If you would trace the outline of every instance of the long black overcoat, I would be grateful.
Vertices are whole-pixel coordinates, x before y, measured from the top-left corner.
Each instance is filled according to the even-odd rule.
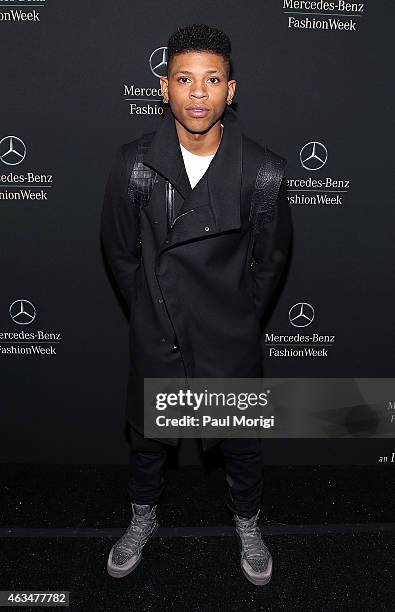
[[[130,361],[126,415],[130,423],[140,432],[144,432],[144,378],[233,377],[263,377],[261,338],[264,318],[287,260],[292,234],[291,212],[286,196],[285,178],[282,183],[272,219],[265,224],[256,241],[253,252],[248,249],[252,234],[249,218],[250,206],[256,177],[264,156],[264,148],[242,133],[235,111],[227,106],[221,120],[224,126],[223,134],[219,147],[206,172],[193,189],[186,173],[173,116],[169,108],[165,114],[142,161],[158,174],[150,199],[142,207],[140,219],[140,235],[137,208],[132,205],[128,193],[130,160],[134,160],[139,139],[119,146],[106,185],[101,223],[101,234],[104,250],[117,285],[126,303],[130,317]],[[219,440],[205,439],[202,446],[206,451]],[[176,440],[161,440],[174,445]]]

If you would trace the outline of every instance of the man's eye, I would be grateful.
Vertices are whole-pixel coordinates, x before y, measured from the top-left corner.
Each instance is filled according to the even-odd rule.
[[[176,80],[179,82],[183,82],[184,83],[189,80],[187,77],[180,77]],[[219,78],[217,77],[210,77],[209,80],[212,81],[213,79],[218,82],[219,82]]]

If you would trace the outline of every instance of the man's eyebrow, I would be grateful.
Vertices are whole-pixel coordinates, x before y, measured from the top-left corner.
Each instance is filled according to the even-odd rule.
[[[188,70],[180,70],[173,72],[173,76],[175,76],[177,74],[193,74],[193,72]],[[210,69],[205,72],[205,74],[211,73],[210,74],[218,72],[223,74],[223,71],[220,69]]]

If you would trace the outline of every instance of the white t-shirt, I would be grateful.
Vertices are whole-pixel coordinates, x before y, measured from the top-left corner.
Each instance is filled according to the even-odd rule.
[[[189,151],[179,143],[183,157],[184,162],[186,171],[192,188],[196,185],[207,170],[209,166],[211,161],[215,155],[203,156],[194,154]]]

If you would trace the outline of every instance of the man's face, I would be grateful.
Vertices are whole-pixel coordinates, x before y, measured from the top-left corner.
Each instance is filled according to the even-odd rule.
[[[220,120],[228,101],[233,98],[236,84],[235,80],[228,81],[225,62],[221,55],[209,52],[187,52],[173,56],[168,76],[160,79],[163,97],[168,98],[173,115],[186,130],[195,133],[204,132],[211,128],[213,124]]]

